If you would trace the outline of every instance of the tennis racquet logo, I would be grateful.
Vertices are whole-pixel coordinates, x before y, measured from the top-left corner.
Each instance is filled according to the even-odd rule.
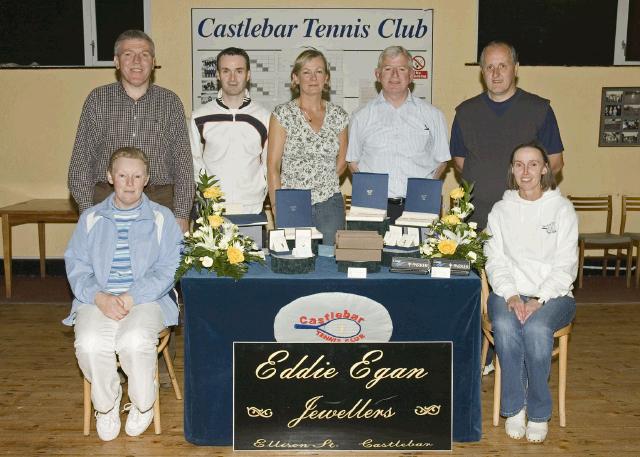
[[[277,342],[305,342],[356,343],[369,341],[376,342],[385,342],[390,340],[393,329],[393,325],[388,312],[383,305],[365,296],[340,292],[325,292],[317,294],[302,296],[282,307],[274,319],[274,336]]]
[[[330,337],[339,338],[353,338],[357,336],[362,332],[362,326],[355,321],[347,318],[336,318],[338,319],[333,319],[325,323],[316,325],[306,324],[294,324],[294,328],[299,329],[314,329]]]
[[[341,312],[328,312],[321,316],[314,316],[300,315],[299,322],[294,324],[294,329],[303,330],[315,330],[317,336],[324,340],[331,342],[354,342],[363,339],[361,322],[365,321],[365,318],[357,314],[345,310]]]

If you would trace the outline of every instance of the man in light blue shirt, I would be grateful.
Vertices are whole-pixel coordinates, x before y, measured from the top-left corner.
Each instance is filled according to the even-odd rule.
[[[442,112],[430,104],[413,95],[409,89],[414,77],[411,54],[402,46],[390,46],[381,53],[375,73],[376,77],[382,88],[378,96],[353,115],[350,129],[347,159],[352,172],[389,173],[388,215],[393,223],[403,212],[408,178],[414,177],[439,179],[450,158],[446,122]]]

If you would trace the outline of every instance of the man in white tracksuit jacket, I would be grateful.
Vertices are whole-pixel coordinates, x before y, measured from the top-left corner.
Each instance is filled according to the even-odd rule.
[[[219,89],[217,98],[194,111],[190,123],[190,135],[195,177],[197,182],[201,170],[205,170],[208,175],[216,175],[224,195],[227,214],[256,214],[261,212],[267,191],[266,170],[266,150],[270,112],[252,100],[246,88],[250,80],[249,57],[244,50],[237,48],[228,48],[218,53],[216,73]]]

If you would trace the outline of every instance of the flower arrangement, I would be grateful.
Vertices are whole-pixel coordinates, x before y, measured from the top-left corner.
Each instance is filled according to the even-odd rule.
[[[184,245],[180,263],[175,275],[176,281],[193,267],[198,271],[205,269],[216,272],[217,276],[225,276],[240,279],[247,271],[249,262],[264,262],[264,254],[256,245],[252,239],[240,233],[237,226],[224,219],[223,214],[225,210],[223,194],[214,177],[208,175],[203,171],[200,175],[197,185],[196,196],[198,207],[198,218],[196,222],[196,230],[184,234]]]
[[[420,249],[421,256],[425,258],[444,258],[469,260],[473,269],[479,271],[483,268],[486,261],[482,245],[491,237],[487,232],[477,232],[477,223],[465,221],[475,208],[471,202],[473,186],[463,180],[462,187],[454,188],[450,193],[453,204],[449,212],[440,219],[435,221],[429,226],[430,236],[421,244]]]

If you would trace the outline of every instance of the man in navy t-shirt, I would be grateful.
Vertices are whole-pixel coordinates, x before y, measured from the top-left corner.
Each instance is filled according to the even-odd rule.
[[[500,200],[507,185],[506,177],[512,151],[518,145],[536,140],[543,145],[549,155],[552,170],[556,175],[563,167],[563,146],[555,115],[547,100],[516,87],[516,79],[519,66],[515,49],[510,44],[502,42],[491,42],[483,49],[480,59],[481,72],[486,86],[486,92],[463,102],[457,108],[451,134],[450,149],[456,169],[466,181],[475,183],[473,201],[475,208],[470,220],[478,223],[479,228],[485,228],[487,217],[494,203]]]

